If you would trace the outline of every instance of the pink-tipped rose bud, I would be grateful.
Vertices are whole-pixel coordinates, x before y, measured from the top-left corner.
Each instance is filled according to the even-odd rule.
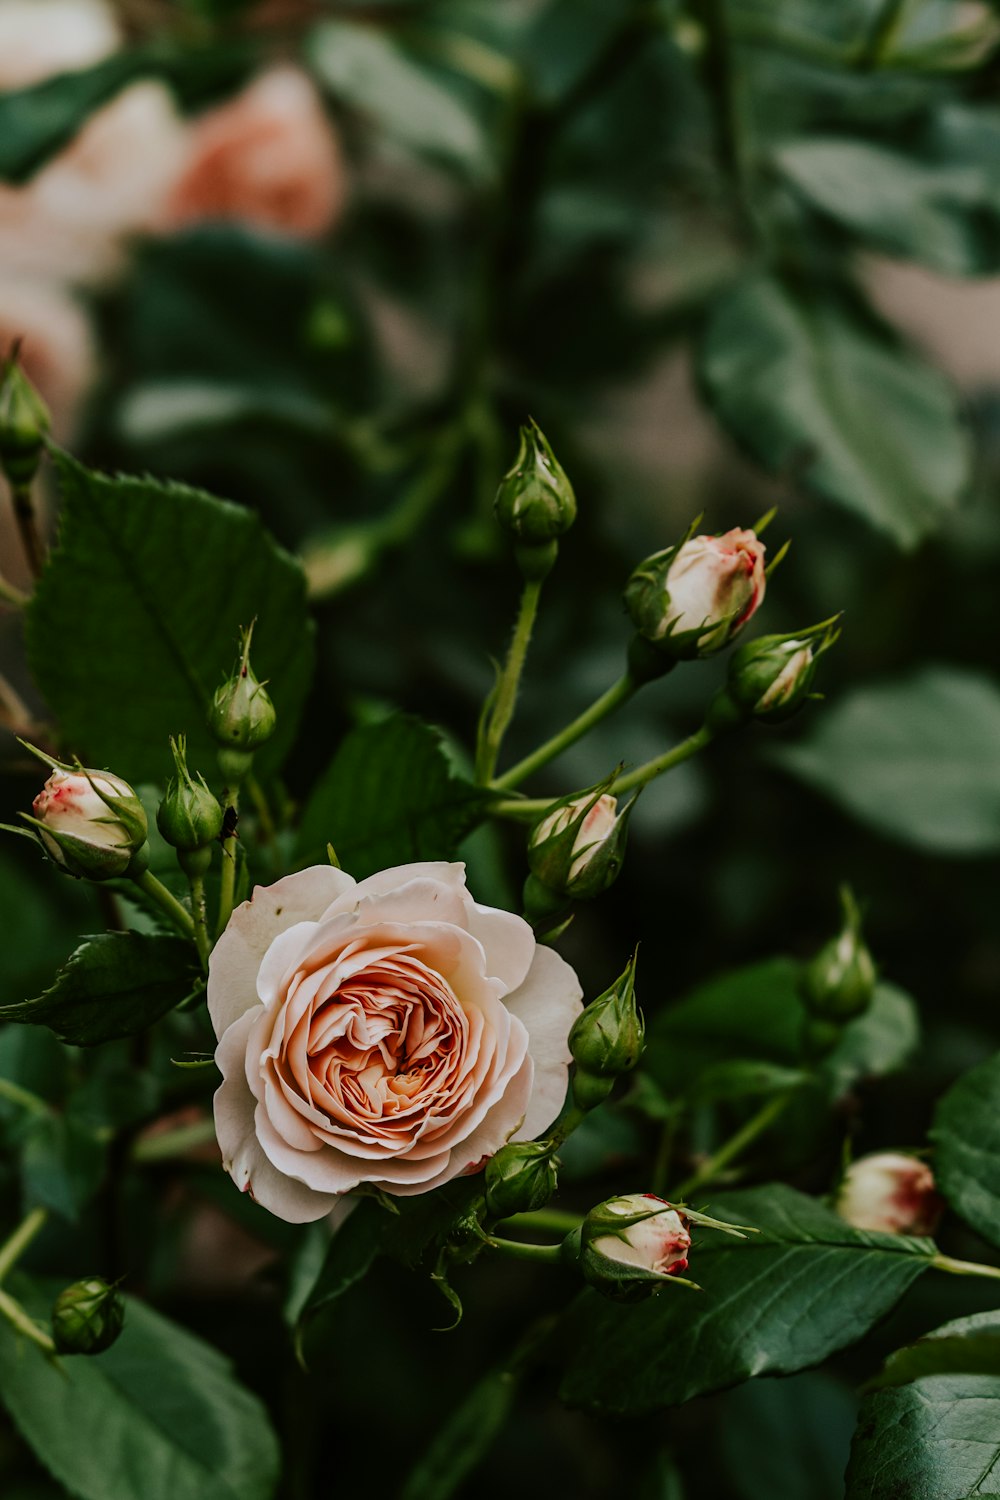
[[[766,585],[764,562],[765,547],[753,530],[736,528],[722,535],[689,537],[680,544],[650,557],[635,570],[626,588],[625,601],[637,632],[659,651],[676,660],[707,657],[721,650],[747,623],[763,601]]]
[[[921,1236],[934,1235],[945,1205],[936,1188],[933,1173],[925,1161],[901,1153],[883,1152],[859,1158],[850,1165],[843,1178],[835,1204],[837,1213],[855,1228],[880,1232]]]
[[[567,863],[566,870],[559,870],[559,883],[571,889],[591,866],[614,835],[618,822],[617,800],[606,792],[594,799],[585,796],[571,799],[561,805],[542,819],[533,832],[530,843],[531,852],[540,851],[543,846],[573,828],[574,834],[568,849],[568,864],[564,857],[559,863]],[[545,878],[539,869],[540,878]]]
[[[666,1282],[687,1270],[691,1239],[687,1219],[669,1203],[651,1194],[630,1194],[609,1199],[590,1211],[580,1228],[567,1240],[567,1254],[575,1259],[584,1278],[601,1293],[617,1301],[639,1301],[655,1293]]]
[[[129,783],[108,772],[56,766],[32,805],[34,816],[22,815],[34,828],[40,842],[51,858],[71,875],[94,880],[111,879],[125,874],[145,848],[148,824],[141,803]]]

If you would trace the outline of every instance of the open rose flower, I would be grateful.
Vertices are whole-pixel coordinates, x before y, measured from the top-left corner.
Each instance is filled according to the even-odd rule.
[[[509,1139],[531,1139],[553,1122],[564,1100],[570,1056],[566,1036],[580,1009],[581,991],[574,971],[553,951],[536,944],[531,928],[520,917],[473,902],[460,864],[422,863],[392,868],[360,882],[332,867],[312,867],[258,890],[235,913],[211,956],[207,1001],[219,1043],[215,1057],[224,1078],[215,1099],[216,1127],[226,1170],[255,1200],[288,1222],[307,1222],[325,1215],[342,1195],[366,1183],[400,1196],[423,1193],[480,1166]]]

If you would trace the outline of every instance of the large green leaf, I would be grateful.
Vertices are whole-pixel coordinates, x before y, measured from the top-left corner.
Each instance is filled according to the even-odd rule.
[[[1000,1053],[964,1074],[939,1102],[930,1134],[936,1145],[935,1167],[938,1184],[951,1206],[974,1228],[993,1244],[1000,1247]]]
[[[277,764],[292,742],[312,671],[312,643],[302,571],[266,534],[256,515],[187,487],[133,478],[111,478],[89,471],[66,454],[55,453],[64,501],[59,537],[28,610],[28,647],[34,675],[58,721],[67,748],[132,780],[162,782],[169,767],[168,734],[187,733],[191,765],[213,774],[216,750],[204,722],[212,691],[233,670],[239,629],[256,618],[253,658],[258,677],[267,680],[279,716],[275,737],[257,755],[262,770]]]
[[[788,1378],[754,1380],[729,1393],[722,1406],[721,1434],[724,1460],[732,1487],[733,1500],[842,1500],[844,1470],[856,1421],[857,1401],[849,1387],[824,1372],[810,1372]]]
[[[23,1436],[58,1481],[82,1500],[271,1500],[278,1478],[279,1451],[263,1405],[234,1379],[227,1361],[215,1349],[135,1300],[129,1299],[124,1333],[111,1349],[93,1358],[68,1358],[56,1365],[21,1340],[5,1321],[0,1327],[0,1398]],[[46,1298],[29,1294],[32,1311],[43,1312]]]
[[[339,21],[325,21],[316,28],[309,42],[308,57],[317,75],[335,98],[369,116],[380,129],[407,148],[459,169],[468,177],[481,178],[490,169],[490,154],[482,124],[457,90],[450,89],[421,62],[404,51],[388,34],[370,27]]]
[[[804,483],[819,495],[853,510],[907,548],[935,529],[960,496],[968,478],[969,448],[952,393],[943,378],[854,312],[848,304],[824,296],[797,296],[774,278],[753,275],[720,301],[707,326],[700,356],[700,374],[713,407],[727,428],[772,472],[800,472]]]
[[[73,138],[89,116],[136,78],[151,70],[149,53],[133,50],[116,54],[92,67],[65,73],[21,89],[0,93],[0,180],[23,182]]]
[[[995,1496],[1000,1485],[1000,1375],[957,1374],[930,1376],[909,1385],[875,1392],[863,1405],[847,1475],[846,1500],[957,1500],[964,1496]]]
[[[197,978],[196,956],[189,942],[165,936],[115,932],[86,938],[70,957],[49,990],[36,999],[0,1006],[0,1020],[49,1026],[61,1040],[85,1047],[142,1031],[190,995]]]
[[[863,822],[910,845],[942,853],[970,855],[1000,851],[1000,690],[982,674],[954,667],[927,667],[898,680],[860,686],[817,717],[805,737],[771,751],[771,759],[826,795]]]
[[[780,1184],[712,1198],[710,1212],[729,1221],[758,1226],[763,1231],[743,1242],[706,1232],[694,1247],[690,1273],[703,1289],[700,1293],[668,1285],[657,1298],[634,1306],[616,1306],[593,1292],[584,1293],[568,1311],[561,1332],[568,1367],[561,1387],[567,1400],[621,1413],[642,1413],[765,1374],[788,1373],[815,1365],[863,1336],[890,1309],[929,1265],[933,1242],[855,1230],[819,1202]]]
[[[1000,1313],[990,1311],[951,1321],[926,1334],[916,1342],[890,1354],[881,1372],[866,1384],[866,1391],[902,1385],[928,1375],[958,1373],[975,1373],[1000,1375]]]
[[[453,858],[459,841],[479,822],[484,804],[483,793],[453,774],[437,731],[410,716],[394,715],[389,719],[354,730],[347,736],[306,806],[299,833],[298,852],[304,864],[323,858],[327,843],[332,843],[342,867],[360,878],[384,868],[411,861]]]

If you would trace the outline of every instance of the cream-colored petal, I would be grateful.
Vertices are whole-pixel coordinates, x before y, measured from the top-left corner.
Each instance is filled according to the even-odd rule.
[[[519,1140],[534,1139],[555,1120],[565,1100],[571,1056],[567,1040],[569,1032],[582,1007],[582,991],[578,978],[569,964],[551,949],[539,945],[524,985],[503,1002],[529,1031],[529,1052],[535,1063],[534,1085],[523,1124],[517,1134]]]
[[[526,980],[537,945],[531,926],[520,917],[508,912],[470,902],[468,913],[468,929],[484,948],[487,975],[502,980],[506,993],[515,990]]]
[[[209,1012],[218,1038],[249,1008],[258,1004],[257,975],[264,955],[275,937],[300,921],[314,919],[339,895],[354,887],[353,878],[330,866],[316,866],[290,875],[267,887],[257,887],[249,900],[237,908],[210,956],[207,997]]]

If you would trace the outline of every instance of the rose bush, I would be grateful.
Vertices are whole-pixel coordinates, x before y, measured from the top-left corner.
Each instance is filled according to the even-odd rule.
[[[510,1139],[532,1139],[553,1122],[564,1101],[570,1055],[566,1037],[582,1001],[575,971],[555,952],[537,944],[528,923],[510,913],[476,904],[467,890],[462,864],[418,863],[389,869],[360,882],[330,866],[308,868],[261,889],[235,911],[211,958],[207,1001],[218,1041],[216,1059],[224,1079],[215,1097],[216,1126],[225,1166],[237,1185],[274,1214],[293,1223],[317,1220],[343,1195],[366,1183],[400,1196],[422,1193],[480,1165]]]

